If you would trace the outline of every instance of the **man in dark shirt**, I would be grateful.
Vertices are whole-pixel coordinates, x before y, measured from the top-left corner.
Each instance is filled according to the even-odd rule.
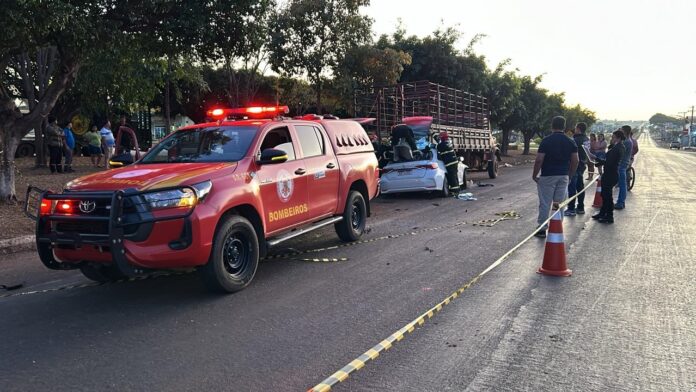
[[[566,119],[561,116],[555,116],[552,121],[552,134],[544,138],[539,147],[533,170],[532,178],[537,184],[539,200],[539,212],[537,221],[540,226],[535,235],[539,237],[546,237],[546,227],[541,226],[548,218],[552,203],[561,203],[567,196],[569,180],[576,171],[578,164],[578,148],[574,141],[564,134]]]
[[[585,134],[587,127],[586,123],[581,122],[576,125],[573,140],[577,146],[579,162],[576,172],[570,179],[568,190],[568,196],[571,197],[584,188],[584,173],[587,166],[587,156],[583,147],[584,143],[589,143],[589,140]],[[574,216],[577,214],[585,214],[584,205],[585,193],[583,192],[575,199],[570,201],[567,209],[564,214],[566,216]],[[576,207],[576,200],[577,202],[577,210]]]
[[[607,153],[605,160],[597,158],[597,162],[604,167],[601,179],[602,193],[601,191],[602,201],[602,206],[599,213],[591,217],[602,223],[614,223],[613,215],[614,207],[612,192],[620,178],[620,163],[627,153],[629,156],[631,152],[627,152],[624,144],[625,136],[623,132],[619,130],[614,132],[612,136],[612,146]]]

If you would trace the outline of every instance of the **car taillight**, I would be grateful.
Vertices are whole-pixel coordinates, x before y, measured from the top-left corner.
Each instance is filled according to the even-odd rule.
[[[51,212],[52,203],[48,200],[42,200],[40,206],[40,215],[49,215]]]
[[[431,162],[431,163],[423,165],[420,165],[416,166],[417,168],[424,169],[437,169],[438,167],[437,163]]]
[[[59,200],[56,205],[55,209],[57,213],[66,214],[72,214],[73,212],[73,205],[71,201],[69,200]]]

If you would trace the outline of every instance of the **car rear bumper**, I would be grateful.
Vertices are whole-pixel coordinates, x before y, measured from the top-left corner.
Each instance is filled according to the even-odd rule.
[[[431,191],[440,189],[435,178],[431,177],[403,180],[395,180],[381,181],[381,193],[384,194],[406,192]]]

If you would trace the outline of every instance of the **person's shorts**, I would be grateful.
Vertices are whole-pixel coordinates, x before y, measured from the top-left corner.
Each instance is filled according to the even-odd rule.
[[[594,152],[592,153],[598,158],[602,160],[606,160],[606,152],[598,152],[594,153]]]
[[[88,145],[88,151],[90,156],[99,156],[103,155],[102,148],[100,147],[95,146],[91,145]]]

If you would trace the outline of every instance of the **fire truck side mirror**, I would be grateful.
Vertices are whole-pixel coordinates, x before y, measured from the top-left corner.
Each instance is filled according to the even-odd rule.
[[[272,164],[276,164],[285,162],[288,160],[288,156],[286,152],[282,150],[269,148],[262,151],[259,160],[256,162],[261,165]]]

